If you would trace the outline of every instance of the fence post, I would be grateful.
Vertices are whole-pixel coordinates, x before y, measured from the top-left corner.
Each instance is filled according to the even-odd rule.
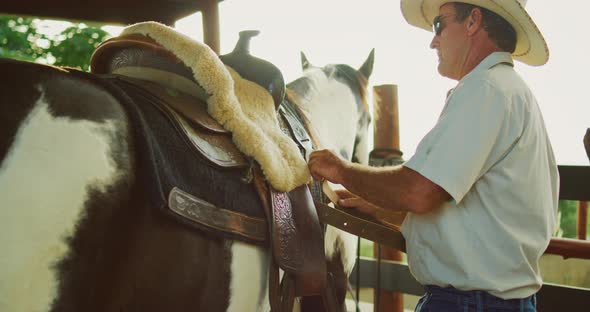
[[[374,127],[374,149],[371,153],[371,165],[376,166],[381,166],[394,165],[402,162],[400,147],[399,130],[399,119],[398,102],[397,85],[387,84],[373,87],[373,105]],[[378,289],[374,289],[374,303],[375,311],[380,312],[384,311],[393,312],[403,312],[403,293],[385,291]],[[401,261],[403,257],[400,251],[387,247],[374,244],[374,251],[375,258],[381,256],[381,259],[388,260]],[[380,275],[380,269],[376,270]]]
[[[586,201],[579,201],[578,204],[578,208],[577,229],[577,239],[584,240],[586,240],[587,235],[588,207],[588,202]]]

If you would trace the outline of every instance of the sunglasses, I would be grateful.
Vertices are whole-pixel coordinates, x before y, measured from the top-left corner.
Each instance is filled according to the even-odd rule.
[[[440,36],[446,25],[442,23],[443,19],[444,19],[448,17],[454,16],[457,14],[451,14],[447,15],[441,15],[437,16],[434,18],[432,28],[433,26],[433,30],[436,36]]]

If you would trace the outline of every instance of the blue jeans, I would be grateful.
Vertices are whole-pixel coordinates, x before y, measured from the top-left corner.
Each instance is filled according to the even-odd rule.
[[[436,286],[426,286],[427,293],[419,300],[415,310],[417,312],[536,312],[536,294],[523,299],[511,299],[505,300],[492,295],[483,291],[462,291],[451,287],[443,288]]]

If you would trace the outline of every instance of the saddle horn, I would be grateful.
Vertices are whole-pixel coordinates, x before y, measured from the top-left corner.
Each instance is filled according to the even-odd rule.
[[[249,50],[251,38],[258,35],[261,32],[257,30],[246,30],[239,33],[239,40],[231,53],[219,56],[223,63],[231,67],[239,73],[244,78],[254,82],[268,90],[272,97],[276,108],[278,108],[285,96],[285,84],[283,76],[280,70],[273,64],[267,61],[251,55]]]

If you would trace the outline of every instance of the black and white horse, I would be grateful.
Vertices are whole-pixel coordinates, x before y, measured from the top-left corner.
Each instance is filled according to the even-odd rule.
[[[269,248],[199,233],[159,214],[156,209],[144,209],[151,194],[143,186],[151,176],[141,165],[137,136],[140,130],[133,128],[127,111],[108,88],[60,68],[2,59],[0,68],[0,202],[0,311],[77,311],[264,311],[269,309],[268,296]],[[323,147],[339,151],[344,158],[367,162],[367,128],[369,121],[366,95],[367,80],[372,71],[373,53],[358,70],[346,65],[313,66],[303,57],[304,76],[287,85],[287,91],[316,134]],[[326,257],[346,275],[353,269],[357,238],[328,226],[325,240]],[[199,181],[205,186],[223,193],[223,184],[215,185],[210,181]],[[237,197],[229,191],[221,197]]]

